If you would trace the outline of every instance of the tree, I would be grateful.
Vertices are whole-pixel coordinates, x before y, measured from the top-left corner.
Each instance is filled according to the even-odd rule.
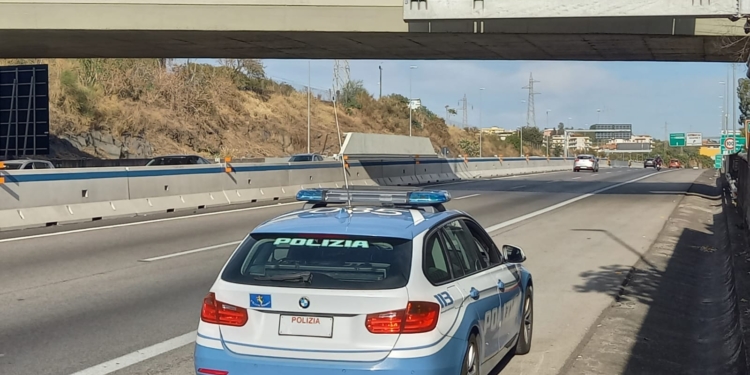
[[[738,81],[737,95],[738,95],[740,115],[739,120],[740,129],[744,129],[745,120],[750,120],[750,79],[743,78]]]
[[[564,123],[562,122],[561,121],[558,125],[557,130],[555,135],[564,135],[565,127]]]
[[[353,108],[362,109],[362,96],[369,96],[369,94],[365,88],[361,79],[356,81],[348,81],[341,90],[339,96],[339,100],[346,109]]]
[[[469,157],[473,157],[478,156],[479,152],[479,146],[477,141],[466,139],[461,139],[458,145],[465,155]]]

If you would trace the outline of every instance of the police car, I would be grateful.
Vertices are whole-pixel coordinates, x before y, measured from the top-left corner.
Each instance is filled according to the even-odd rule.
[[[197,375],[270,375],[365,374],[456,375],[489,373],[508,353],[525,354],[531,350],[533,292],[531,275],[521,264],[526,258],[521,248],[506,245],[499,249],[485,230],[468,214],[443,207],[451,199],[447,191],[356,189],[312,189],[298,191],[297,200],[307,202],[303,208],[272,219],[253,229],[230,257],[203,302],[194,355]]]

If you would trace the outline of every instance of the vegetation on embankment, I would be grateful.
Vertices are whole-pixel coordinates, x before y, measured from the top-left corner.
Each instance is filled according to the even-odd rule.
[[[128,144],[125,139],[139,138],[149,143],[154,154],[183,153],[196,153],[211,157],[230,155],[237,157],[283,156],[307,151],[307,93],[298,91],[288,84],[273,81],[266,76],[261,62],[257,60],[222,60],[220,65],[194,64],[170,64],[160,59],[62,59],[56,60],[16,59],[0,61],[0,65],[31,64],[49,64],[51,133],[59,139],[78,139],[95,133],[95,139],[108,138],[119,144]],[[348,82],[341,93],[338,114],[341,131],[395,134],[409,134],[407,97],[395,94],[376,99],[364,89],[361,82]],[[463,129],[447,125],[443,119],[425,107],[413,112],[413,135],[430,137],[437,150],[445,145],[454,154],[477,156],[479,135],[477,128]],[[313,97],[311,107],[311,151],[326,154],[336,153],[339,148],[333,104],[324,97]],[[483,136],[483,155],[518,156],[516,148],[494,136]],[[95,148],[87,153],[99,157],[118,157]]]

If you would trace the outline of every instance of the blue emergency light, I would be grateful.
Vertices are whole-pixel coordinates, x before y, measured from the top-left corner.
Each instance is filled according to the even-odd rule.
[[[451,200],[451,196],[449,192],[444,190],[416,190],[412,189],[408,190],[384,189],[377,188],[371,189],[360,187],[354,189],[328,189],[324,188],[304,189],[299,191],[296,195],[296,200],[316,204],[336,203],[343,204],[347,202],[388,205],[427,206],[440,205]]]

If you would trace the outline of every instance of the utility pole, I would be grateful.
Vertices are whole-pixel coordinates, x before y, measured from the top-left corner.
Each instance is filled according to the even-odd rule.
[[[534,92],[534,83],[540,83],[540,81],[535,81],[533,78],[533,73],[530,73],[530,76],[528,85],[522,88],[528,90],[527,111],[527,117],[526,126],[531,126],[536,127],[535,114],[535,105],[534,96],[542,93]]]
[[[480,87],[479,92],[480,97],[479,112],[479,157],[482,157],[482,132],[483,134],[482,121],[481,111],[482,101],[482,91],[485,89]]]
[[[463,99],[459,100],[459,104],[461,104],[463,113],[461,114],[463,115],[462,122],[462,126],[465,130],[468,126],[468,102],[466,96],[466,94],[464,94]]]
[[[379,100],[382,96],[382,66],[379,66]]]
[[[413,101],[412,94],[412,71],[418,67],[414,65],[412,65],[411,67],[410,65],[409,82],[409,135],[411,138],[412,134],[412,99]]]
[[[664,157],[667,157],[667,148],[669,145],[669,134],[667,130],[667,123],[668,122],[664,121]]]
[[[308,62],[308,93],[307,97],[308,101],[307,116],[307,153],[309,154],[311,151],[310,143],[311,139],[311,134],[310,130],[311,126],[311,63],[309,59]]]

